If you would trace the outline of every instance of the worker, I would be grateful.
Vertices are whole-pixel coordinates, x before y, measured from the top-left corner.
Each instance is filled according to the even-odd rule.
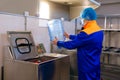
[[[77,48],[77,54],[78,70],[78,80],[100,80],[100,56],[102,48],[103,36],[104,36],[103,32],[99,26],[96,21],[97,17],[95,10],[93,8],[89,7],[90,8],[85,8],[85,9],[81,11],[80,16],[80,18],[82,18],[84,23],[83,27],[83,31],[82,29],[77,35],[68,35],[67,33],[63,34],[68,38],[72,40],[68,41],[65,42],[63,41],[58,41],[58,39],[56,38],[51,42],[55,45],[69,49],[73,49]]]

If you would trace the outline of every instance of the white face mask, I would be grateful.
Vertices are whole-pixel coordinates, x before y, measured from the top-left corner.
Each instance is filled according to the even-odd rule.
[[[84,25],[84,19],[81,19],[81,24]]]
[[[84,19],[80,19],[82,18],[78,19],[81,21],[79,23],[80,25],[79,24],[80,28],[81,30],[84,25]]]

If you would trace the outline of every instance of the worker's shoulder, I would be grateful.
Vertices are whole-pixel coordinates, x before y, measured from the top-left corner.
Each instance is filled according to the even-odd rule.
[[[85,37],[89,35],[86,33],[87,32],[82,31],[80,33],[79,31],[78,37]]]
[[[99,28],[90,28],[82,30],[82,32],[84,32],[89,35],[93,34],[97,32],[101,32],[102,31],[101,28],[97,27]]]
[[[88,37],[86,36],[91,36],[97,34],[104,34],[103,31],[104,30],[101,30],[95,31],[91,33],[87,33],[86,31],[82,30],[79,34],[79,36]]]

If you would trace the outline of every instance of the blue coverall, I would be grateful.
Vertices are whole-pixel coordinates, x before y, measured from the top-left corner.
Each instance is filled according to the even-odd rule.
[[[70,37],[71,41],[63,42],[65,41],[59,41],[58,40],[57,45],[68,49],[73,49],[77,48],[77,56],[78,62],[77,60],[78,64],[78,80],[100,80],[100,56],[102,48],[103,36],[104,35],[102,30],[101,29],[97,24],[96,20],[91,20],[93,21],[89,21],[85,26],[84,24],[84,28],[79,34],[75,35],[70,35]]]

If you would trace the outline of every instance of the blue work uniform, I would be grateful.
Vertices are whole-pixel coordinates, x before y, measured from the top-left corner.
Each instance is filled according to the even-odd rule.
[[[78,64],[78,77],[79,79],[77,80],[100,80],[100,56],[102,48],[103,36],[103,32],[99,26],[98,26],[96,21],[95,20],[91,20],[93,21],[89,21],[85,26],[84,24],[84,28],[79,34],[75,35],[70,35],[70,37],[71,41],[63,42],[65,41],[59,41],[58,40],[57,45],[68,49],[73,49],[77,48],[77,58],[78,62],[77,60]]]

